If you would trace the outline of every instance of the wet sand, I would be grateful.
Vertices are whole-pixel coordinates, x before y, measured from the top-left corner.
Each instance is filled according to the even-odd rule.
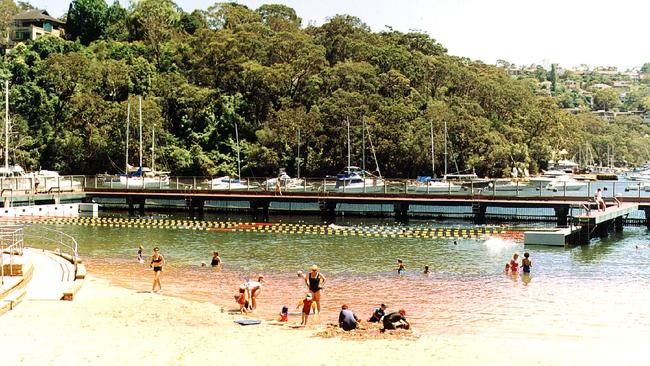
[[[388,365],[407,364],[484,365],[520,362],[530,365],[605,365],[625,363],[646,364],[650,362],[650,353],[645,351],[644,337],[620,330],[620,334],[586,334],[580,337],[556,337],[552,333],[531,335],[514,333],[500,334],[419,335],[416,331],[412,337],[389,336],[375,337],[371,331],[366,335],[324,337],[319,335],[326,331],[326,325],[310,326],[305,329],[293,329],[264,322],[260,325],[242,326],[234,324],[232,320],[242,318],[215,304],[133,290],[111,285],[108,281],[89,276],[74,302],[52,301],[27,301],[0,317],[0,344],[4,352],[0,356],[0,364],[51,365],[76,364],[111,365],[191,365],[215,364],[246,365]]]

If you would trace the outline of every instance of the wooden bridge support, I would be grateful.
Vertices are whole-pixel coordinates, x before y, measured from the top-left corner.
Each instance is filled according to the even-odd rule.
[[[612,220],[611,220],[600,223],[596,227],[596,234],[597,234],[599,238],[607,238],[609,233],[609,230],[612,225]]]
[[[408,216],[409,204],[407,203],[395,203],[394,206],[394,213],[396,221],[400,222],[404,222],[408,221]]]
[[[204,215],[205,200],[194,197],[189,197],[191,198],[186,199],[186,203],[189,209],[189,212],[191,216],[195,215],[201,219]]]
[[[327,221],[329,221],[336,217],[336,202],[328,201],[319,201],[319,206],[322,218],[323,218]]]
[[[487,207],[486,205],[482,205],[478,202],[474,202],[472,205],[472,212],[474,216],[474,223],[480,225],[482,225],[486,223],[486,215]]]
[[[623,231],[623,217],[621,216],[614,218],[614,229],[616,233],[619,233]]]
[[[138,212],[140,215],[144,215],[145,211],[145,203],[146,199],[145,198],[135,197],[127,197],[126,201],[128,205],[129,214],[131,215],[135,215],[135,207],[137,204],[138,208]]]
[[[644,209],[646,221],[646,225],[649,230],[650,228],[650,207],[645,207]]]
[[[560,227],[566,227],[568,226],[569,206],[562,206],[560,207],[555,207],[554,209],[557,220],[557,226]]]
[[[253,213],[254,219],[256,221],[262,221],[267,222],[269,219],[269,211],[270,201],[266,200],[250,200],[250,207]]]

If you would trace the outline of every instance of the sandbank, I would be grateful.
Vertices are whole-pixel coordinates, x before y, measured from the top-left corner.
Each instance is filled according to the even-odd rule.
[[[242,318],[215,304],[132,290],[112,285],[106,280],[89,275],[84,286],[74,301],[25,301],[13,310],[0,317],[0,364],[17,365],[186,365],[368,365],[432,364],[437,365],[492,365],[516,362],[528,365],[607,365],[624,363],[645,364],[650,363],[650,353],[645,351],[644,339],[623,335],[614,343],[611,338],[592,335],[569,339],[557,339],[551,334],[506,334],[497,337],[478,334],[448,335],[417,335],[417,329],[413,338],[358,339],[354,337],[338,337],[326,338],[316,335],[325,329],[325,324],[302,329],[293,329],[264,322],[260,325],[242,326],[233,323],[234,319]]]

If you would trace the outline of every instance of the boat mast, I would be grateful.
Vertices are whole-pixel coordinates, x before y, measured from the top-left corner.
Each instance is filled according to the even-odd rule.
[[[297,134],[297,178],[300,178],[300,165],[301,161],[300,154],[300,127],[298,127]]]
[[[126,136],[126,141],[125,162],[125,174],[128,174],[129,158],[129,142],[130,122],[130,100],[128,100],[127,103],[127,115]]]
[[[362,169],[365,173],[366,168],[365,167],[365,116],[362,116]]]
[[[151,146],[152,152],[151,171],[154,172],[155,172],[155,122],[154,125],[152,127],[152,148]]]
[[[448,166],[447,165],[447,123],[445,120],[444,125],[444,174],[447,175]]]
[[[431,119],[430,124],[430,129],[431,149],[431,153],[432,173],[432,177],[435,177],[435,166],[434,147],[433,127],[433,122]]]
[[[142,151],[142,98],[143,97],[139,96],[139,162],[140,174],[142,174],[142,158],[143,160]]]
[[[371,148],[372,153],[375,161],[376,166],[376,170],[380,179],[382,178],[381,173],[379,167],[378,162],[374,148],[371,137],[370,131],[368,129],[368,136]]]
[[[348,173],[350,173],[351,158],[350,157],[350,127],[349,116],[347,119],[347,147],[348,151],[347,168],[346,168]]]
[[[235,124],[236,144],[237,157],[238,171],[238,178],[241,178],[241,172],[240,157],[240,153],[238,133],[238,129],[236,121],[235,120]]]
[[[9,128],[9,82],[7,79],[5,82],[5,102],[6,106],[5,115],[5,139],[4,154],[5,174],[8,174],[9,168],[8,160]]]

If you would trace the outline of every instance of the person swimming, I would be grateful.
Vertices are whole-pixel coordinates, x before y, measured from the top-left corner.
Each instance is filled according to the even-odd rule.
[[[397,273],[400,274],[404,273],[405,271],[405,266],[402,260],[401,259],[397,259]]]

